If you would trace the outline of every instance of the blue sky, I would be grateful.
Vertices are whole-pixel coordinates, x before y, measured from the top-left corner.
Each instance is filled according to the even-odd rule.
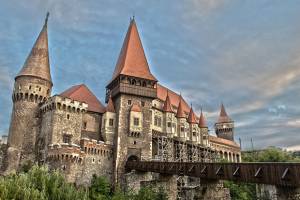
[[[217,119],[220,103],[224,102],[228,113],[236,124],[235,139],[242,138],[244,148],[250,148],[250,138],[253,138],[255,149],[273,145],[284,147],[300,146],[300,102],[300,1],[262,0],[150,0],[111,0],[107,1],[93,0],[30,0],[0,0],[0,107],[0,134],[7,134],[12,104],[11,96],[14,77],[22,66],[43,24],[46,12],[50,10],[49,27],[49,37],[51,68],[54,85],[53,94],[58,93],[75,84],[85,83],[103,103],[106,84],[110,79],[129,23],[129,19],[134,13],[151,70],[162,84],[184,95],[185,99],[193,105],[198,114],[202,105],[208,120],[213,135],[213,124]]]

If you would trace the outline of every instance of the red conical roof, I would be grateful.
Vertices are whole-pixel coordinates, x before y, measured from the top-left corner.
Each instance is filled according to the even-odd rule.
[[[70,88],[60,94],[60,96],[65,97],[78,101],[83,102],[88,104],[88,110],[94,112],[103,113],[105,112],[105,108],[93,93],[88,89],[86,85],[82,84],[81,85],[77,85]]]
[[[193,110],[192,105],[189,113],[188,118],[188,120],[187,118],[188,123],[196,124],[197,122],[196,117]]]
[[[123,45],[113,74],[112,80],[113,80],[121,74],[136,77],[157,81],[155,77],[151,74],[146,57],[144,51],[139,35],[138,31],[137,26],[134,19],[132,19],[129,26]]]
[[[115,110],[111,96],[110,96],[106,109],[107,112],[110,112],[115,113]]]
[[[222,102],[221,106],[221,110],[219,116],[217,124],[218,123],[225,123],[230,122],[232,121],[227,114],[224,106]]]
[[[47,13],[47,17],[46,18],[45,23],[36,41],[21,70],[16,77],[16,78],[20,76],[32,76],[40,78],[49,81],[52,85],[52,81],[50,71],[49,56],[48,45],[47,24],[49,13]]]
[[[180,98],[179,105],[178,105],[176,117],[179,118],[185,118],[186,116],[183,109],[182,102],[182,98],[180,94]]]
[[[134,103],[131,108],[131,111],[137,112],[141,112],[141,109],[139,105],[135,103]]]
[[[201,109],[201,114],[199,120],[199,127],[202,128],[206,128],[209,126],[207,126],[205,118]]]
[[[168,91],[167,92],[167,96],[163,106],[163,111],[166,112],[174,112],[172,108],[172,107],[169,96]]]

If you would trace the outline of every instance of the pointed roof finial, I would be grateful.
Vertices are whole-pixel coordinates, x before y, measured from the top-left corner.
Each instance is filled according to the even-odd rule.
[[[44,26],[47,26],[48,20],[50,14],[51,13],[47,12],[45,20]]]

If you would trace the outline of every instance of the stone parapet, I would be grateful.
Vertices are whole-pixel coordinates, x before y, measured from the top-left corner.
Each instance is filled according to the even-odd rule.
[[[47,161],[54,161],[63,160],[81,164],[82,163],[84,158],[85,158],[85,152],[83,152],[79,146],[75,144],[69,144],[63,143],[61,144],[50,144],[48,147]]]
[[[70,99],[65,97],[60,97],[62,96],[55,95],[47,100],[40,108],[40,112],[44,113],[49,111],[50,110],[56,110],[54,109],[63,110],[69,112],[73,112],[82,113],[87,111],[88,105],[88,104]]]
[[[97,142],[99,141],[91,139],[86,138],[82,138],[80,142],[80,145],[85,154],[89,154],[100,155],[105,157],[112,158],[113,154],[112,147],[113,149],[113,146],[105,143],[101,141]]]

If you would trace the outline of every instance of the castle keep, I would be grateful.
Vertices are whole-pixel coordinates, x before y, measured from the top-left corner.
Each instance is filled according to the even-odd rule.
[[[93,174],[106,177],[114,184],[138,187],[142,184],[156,180],[166,183],[166,187],[177,192],[177,196],[182,195],[187,188],[195,183],[195,179],[180,176],[166,177],[156,175],[152,173],[144,173],[126,172],[125,165],[127,160],[151,160],[185,162],[214,162],[224,159],[233,162],[240,162],[240,148],[234,141],[234,123],[228,116],[222,103],[219,118],[215,124],[216,136],[210,135],[203,112],[198,116],[187,103],[182,96],[161,85],[151,72],[142,45],[135,20],[131,19],[129,27],[112,77],[106,87],[106,105],[102,104],[85,84],[73,86],[59,94],[52,96],[51,92],[53,85],[50,70],[46,19],[45,23],[23,67],[16,77],[12,97],[13,105],[6,156],[3,165],[3,170],[6,174],[18,169],[29,161],[48,165],[50,169],[60,169],[68,181],[85,185],[89,184]]]

